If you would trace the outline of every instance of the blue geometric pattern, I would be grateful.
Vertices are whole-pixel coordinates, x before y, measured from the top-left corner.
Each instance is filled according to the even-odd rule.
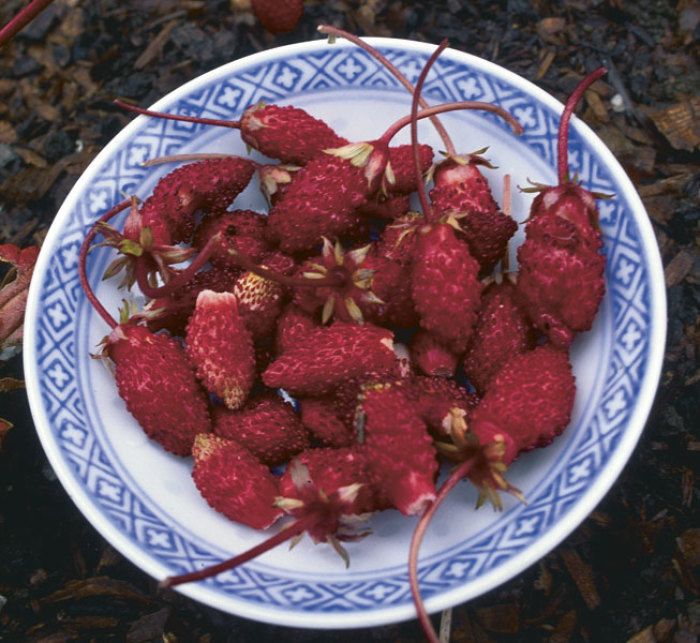
[[[149,119],[133,137],[110,157],[84,191],[62,233],[43,278],[36,339],[38,366],[44,411],[64,458],[72,464],[75,476],[101,512],[139,548],[174,571],[187,571],[219,559],[215,553],[201,549],[189,536],[169,527],[151,510],[147,493],[120,477],[97,433],[83,396],[90,393],[81,383],[86,365],[76,361],[76,344],[85,339],[86,308],[76,269],[79,244],[91,222],[143,182],[149,171],[140,165],[144,159],[174,153],[206,130],[200,125]],[[447,592],[491,571],[528,548],[565,516],[606,467],[633,409],[648,365],[651,331],[649,276],[638,229],[628,203],[620,196],[599,204],[607,258],[607,285],[613,313],[610,360],[606,367],[599,406],[562,455],[557,473],[537,487],[527,506],[506,514],[492,529],[423,563],[419,572],[425,596]],[[269,102],[321,90],[350,87],[383,87],[402,91],[396,80],[362,51],[329,46],[315,52],[278,59],[247,68],[228,79],[212,81],[209,86],[172,106],[170,112],[214,118],[237,118],[246,107],[262,100]],[[370,611],[412,602],[404,568],[372,578],[354,579],[351,571],[344,582],[322,582],[295,578],[292,573],[261,571],[252,564],[207,581],[215,591],[253,603],[274,606],[282,610],[324,613]],[[521,141],[554,167],[558,115],[521,90],[452,58],[436,64],[435,72],[425,88],[426,96],[436,101],[479,100],[499,104],[515,115],[525,128]],[[621,194],[608,171],[572,127],[570,164],[587,188],[600,192]],[[395,48],[382,48],[391,61],[414,82],[427,57]],[[497,127],[508,128],[498,117],[486,115]],[[95,280],[101,267],[93,265],[92,275]]]

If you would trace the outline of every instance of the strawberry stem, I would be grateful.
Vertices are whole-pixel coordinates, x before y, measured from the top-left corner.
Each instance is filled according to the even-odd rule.
[[[272,549],[278,545],[303,533],[307,527],[308,519],[300,519],[290,525],[271,537],[243,553],[222,562],[197,571],[165,578],[160,584],[160,588],[169,588],[182,584],[202,580],[239,566],[255,558]]]
[[[419,549],[427,529],[435,513],[454,487],[468,474],[473,465],[473,459],[464,462],[452,472],[440,489],[434,502],[428,507],[419,520],[412,537],[409,554],[409,578],[410,586],[419,621],[427,640],[431,643],[441,643],[432,624],[421,597],[417,566]]]
[[[558,171],[558,179],[560,185],[566,183],[568,178],[568,157],[569,125],[571,117],[577,105],[583,96],[585,92],[594,82],[607,73],[607,68],[600,67],[584,78],[574,90],[566,102],[565,107],[560,120],[557,143]]]
[[[418,120],[431,117],[431,116],[452,111],[469,110],[477,110],[488,111],[496,114],[505,120],[511,127],[516,134],[520,135],[523,131],[522,125],[508,112],[499,106],[487,103],[476,101],[461,101],[442,104],[428,108],[418,113],[416,117]],[[378,141],[388,145],[391,140],[402,128],[411,123],[414,120],[410,114],[398,120],[388,128]]]
[[[148,254],[137,257],[136,262],[136,277],[139,288],[146,297],[154,299],[167,296],[189,283],[197,272],[205,265],[216,246],[220,241],[220,235],[214,235],[208,241],[189,266],[178,273],[164,285],[159,287],[154,287],[150,285],[148,277],[148,264],[149,258]]]
[[[341,29],[328,25],[320,25],[317,29],[319,32],[330,36],[341,37],[354,44],[368,53],[384,66],[400,83],[405,88],[413,95],[415,88],[396,66],[392,63],[379,51],[357,36]],[[433,116],[431,121],[445,145],[448,155],[453,156],[457,154],[453,143],[449,135],[439,119]],[[425,108],[429,107],[427,101],[421,97],[420,102],[421,107]]]
[[[429,220],[432,220],[432,208],[428,199],[421,169],[420,151],[418,145],[417,120],[418,106],[423,86],[427,76],[434,63],[440,55],[449,44],[448,39],[444,39],[429,58],[421,71],[414,90],[412,99],[410,131],[411,135],[411,141],[418,192],[424,216]]]
[[[245,255],[233,249],[229,249],[229,254],[233,257],[235,262],[243,269],[256,274],[266,279],[277,282],[281,285],[294,288],[297,287],[308,287],[312,288],[321,287],[330,287],[342,285],[342,280],[337,276],[332,275],[328,277],[317,279],[300,278],[287,276],[255,263],[254,261]]]
[[[113,103],[124,110],[143,115],[170,120],[225,127],[236,129],[240,129],[240,121],[231,121],[198,117],[194,117],[160,112],[144,109],[120,99],[115,99]]]
[[[53,2],[53,0],[33,0],[10,20],[0,31],[0,48],[8,42],[20,31],[26,26]]]
[[[111,328],[116,328],[118,323],[103,306],[95,294],[89,283],[87,276],[86,269],[87,255],[90,249],[90,245],[98,232],[101,223],[105,223],[131,205],[131,200],[128,199],[121,202],[104,214],[94,223],[82,242],[79,254],[78,270],[80,283],[88,300],[96,311]]]

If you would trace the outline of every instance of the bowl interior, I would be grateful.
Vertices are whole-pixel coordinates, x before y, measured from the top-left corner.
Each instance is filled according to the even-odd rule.
[[[171,456],[147,439],[119,399],[110,373],[89,355],[108,330],[86,301],[77,282],[76,257],[86,227],[127,192],[144,198],[174,165],[143,169],[142,161],[164,154],[207,151],[247,154],[236,132],[187,124],[139,118],[121,133],[94,162],[65,202],[46,242],[31,293],[25,358],[33,412],[42,442],[59,477],[90,521],[133,561],[157,577],[210,564],[257,543],[263,534],[221,518],[201,499],[190,478],[191,460]],[[508,499],[503,513],[473,509],[477,494],[464,483],[437,516],[421,551],[421,579],[431,610],[464,601],[511,577],[542,555],[574,528],[613,482],[640,433],[658,376],[659,358],[654,341],[664,334],[658,256],[640,205],[620,167],[586,127],[573,124],[570,163],[587,188],[616,195],[601,205],[601,223],[605,238],[607,293],[593,330],[577,339],[572,354],[578,389],[574,417],[566,433],[550,447],[525,455],[512,468],[508,478],[527,495],[527,507]],[[407,548],[415,521],[388,510],[370,519],[371,536],[348,546],[352,562],[349,571],[331,549],[304,541],[291,553],[282,547],[239,569],[182,590],[188,595],[224,610],[262,620],[308,627],[352,627],[408,618],[413,612],[406,574]],[[409,110],[410,96],[362,51],[318,42],[275,50],[233,63],[193,81],[159,102],[159,109],[234,119],[249,105],[264,100],[303,107],[353,141],[372,139]],[[499,202],[505,173],[510,174],[514,185],[555,182],[555,149],[558,103],[512,74],[461,53],[448,50],[425,86],[425,96],[432,101],[481,100],[498,103],[510,110],[526,128],[520,139],[493,115],[477,112],[451,113],[442,118],[461,152],[489,146],[487,157],[499,168],[485,173]],[[413,81],[431,48],[402,41],[380,41],[386,53]],[[89,275],[107,309],[116,311],[124,294],[99,278],[114,254],[104,249],[91,254]],[[255,182],[236,200],[236,207],[264,210],[266,206]],[[513,216],[524,222],[532,196],[513,190]],[[429,122],[419,126],[420,140],[443,149]],[[514,260],[522,229],[511,247]],[[407,130],[394,140],[408,143]]]

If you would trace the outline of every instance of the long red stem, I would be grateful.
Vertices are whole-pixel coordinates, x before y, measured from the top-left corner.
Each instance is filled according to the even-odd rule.
[[[340,279],[331,276],[326,278],[314,279],[290,277],[264,267],[257,264],[248,257],[237,251],[231,249],[229,252],[237,264],[243,269],[256,274],[266,279],[277,282],[281,285],[291,287],[307,287],[311,288],[342,285]]]
[[[423,178],[420,157],[420,151],[418,145],[418,127],[417,117],[419,101],[424,83],[430,70],[440,55],[449,44],[448,40],[444,39],[431,55],[421,71],[415,87],[412,99],[410,132],[415,172],[419,197],[421,204],[424,216],[428,220],[432,220],[432,208],[427,196],[425,182]]]
[[[231,121],[198,117],[194,117],[167,113],[148,110],[126,102],[116,98],[112,103],[123,109],[138,114],[170,120],[225,127],[236,129],[240,129],[240,121]]]
[[[186,583],[202,580],[239,566],[259,556],[280,544],[304,532],[307,526],[307,520],[301,519],[245,552],[227,560],[195,572],[168,577],[159,584],[163,589]]]
[[[383,54],[356,35],[330,25],[321,25],[316,29],[321,33],[337,37],[342,37],[367,52],[379,62],[413,95],[415,88],[396,66],[387,59]],[[444,143],[448,154],[453,157],[456,153],[454,145],[449,135],[439,119],[433,116],[431,121]],[[421,97],[420,102],[421,107],[425,108],[429,107],[427,101]]]
[[[153,299],[168,296],[191,281],[194,276],[206,263],[217,245],[220,241],[219,235],[213,235],[208,241],[188,267],[178,273],[164,285],[159,287],[152,287],[148,280],[148,256],[143,255],[137,258],[136,269],[136,276],[138,285],[141,291],[145,296]]]
[[[412,537],[409,554],[409,578],[410,586],[419,621],[427,640],[431,643],[440,643],[439,639],[432,624],[421,597],[417,566],[419,549],[427,529],[433,517],[438,509],[454,487],[469,473],[474,461],[470,459],[464,462],[457,467],[443,484],[438,493],[435,500],[426,510],[419,520]]]
[[[33,0],[10,20],[0,31],[0,48],[8,42],[20,31],[26,26],[53,2],[53,0]]]
[[[118,323],[103,306],[90,286],[86,271],[87,256],[92,242],[98,232],[99,224],[110,220],[115,216],[131,205],[131,200],[129,199],[121,202],[100,217],[93,225],[85,237],[80,248],[78,264],[79,280],[87,298],[97,312],[111,328],[117,327]]]
[[[567,101],[560,120],[557,144],[558,168],[558,176],[559,184],[566,183],[568,175],[568,157],[569,125],[571,117],[577,105],[583,96],[586,90],[598,79],[607,73],[607,68],[600,67],[583,79],[571,94]]]
[[[475,101],[462,101],[447,103],[431,107],[419,112],[416,118],[418,120],[431,117],[431,116],[452,111],[467,110],[477,110],[488,111],[496,114],[505,120],[511,127],[516,134],[520,135],[523,131],[522,125],[508,112],[499,106],[487,103]],[[402,128],[411,123],[414,120],[410,114],[398,120],[388,128],[379,140],[387,145],[391,140]]]
[[[504,176],[504,183],[503,206],[502,211],[507,216],[511,216],[511,212],[512,208],[511,203],[511,177],[509,173]],[[506,246],[502,262],[502,273],[507,273],[510,269],[510,248],[508,242]]]

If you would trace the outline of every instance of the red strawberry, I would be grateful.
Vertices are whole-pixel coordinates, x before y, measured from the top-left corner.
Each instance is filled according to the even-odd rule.
[[[591,237],[593,245],[598,245],[599,232],[598,227],[599,216],[594,193],[586,190],[579,185],[571,182],[566,182],[560,185],[542,188],[537,195],[532,204],[530,214],[531,219],[539,218],[545,216],[557,216],[565,219],[575,225],[583,237]]]
[[[213,416],[213,432],[221,437],[234,440],[246,448],[262,463],[269,466],[282,464],[308,447],[309,443],[307,432],[292,407],[275,394],[268,394],[250,401],[242,410],[233,411],[219,407],[215,409]]]
[[[435,187],[430,192],[434,215],[436,219],[449,215],[457,220],[472,255],[479,263],[483,271],[490,272],[506,251],[508,242],[517,229],[517,225],[513,219],[501,211],[493,198],[487,182],[478,168],[479,157],[470,156],[464,159],[464,164],[449,158],[440,164],[434,174]]]
[[[280,106],[272,104],[259,104],[246,110],[241,119],[241,137],[246,143],[266,156],[294,165],[304,165],[316,157],[322,150],[341,147],[349,142],[338,135],[323,121],[315,118],[303,109],[290,106]],[[281,7],[284,3],[278,3]]]
[[[221,398],[230,409],[240,408],[245,402],[255,379],[255,365],[252,339],[238,311],[238,302],[232,293],[216,293],[210,290],[204,290],[198,296],[195,309],[187,326],[187,352],[197,371],[197,375],[207,389]]]
[[[321,442],[325,446],[334,448],[347,447],[354,443],[354,433],[337,414],[337,403],[334,398],[324,397],[322,398],[308,398],[300,401],[300,405],[302,421],[314,438]]]
[[[343,487],[358,483],[362,485],[359,490],[354,502],[351,513],[362,514],[386,508],[385,502],[381,505],[381,499],[371,483],[371,477],[366,460],[361,449],[353,448],[324,448],[320,449],[309,449],[296,457],[295,461],[307,467],[309,476],[315,485],[328,496]],[[280,480],[280,492],[283,497],[298,498],[299,494],[292,478],[293,467],[291,465]]]
[[[263,382],[270,388],[283,388],[293,395],[306,396],[321,396],[334,390],[349,378],[358,377],[370,372],[387,373],[395,367],[396,359],[393,350],[393,337],[390,331],[369,324],[359,325],[337,322],[331,326],[313,334],[313,342],[292,345],[263,372]]]
[[[503,461],[506,465],[513,461],[518,453],[547,445],[566,428],[570,421],[575,395],[575,381],[567,352],[545,345],[510,359],[494,378],[488,391],[469,418],[469,428],[478,438],[482,445],[489,443],[498,433],[506,436],[506,450]]]
[[[377,255],[384,258],[398,261],[404,265],[409,265],[417,240],[416,231],[426,219],[419,212],[409,212],[393,222],[384,229],[377,245]]]
[[[412,362],[426,375],[440,377],[453,377],[455,373],[458,363],[458,357],[447,348],[444,344],[434,337],[431,333],[419,330],[413,338],[411,342],[410,347]]]
[[[249,210],[235,210],[230,212],[226,212],[209,215],[204,218],[197,228],[194,240],[194,246],[201,250],[210,238],[217,234],[221,234],[220,244],[215,248],[209,260],[214,265],[223,267],[238,268],[238,264],[227,250],[232,249],[237,251],[254,261],[259,261],[265,253],[269,250],[269,246],[264,239],[264,233],[266,225],[266,218],[259,213]]]
[[[384,144],[358,143],[324,152],[315,158],[299,171],[295,179],[284,194],[270,210],[267,231],[269,239],[278,243],[283,252],[296,253],[310,250],[320,243],[322,237],[337,238],[356,228],[360,216],[355,211],[377,188],[388,159],[388,147]]]
[[[411,283],[413,301],[420,318],[420,324],[456,352],[463,352],[471,335],[480,303],[481,284],[478,279],[479,265],[471,256],[467,245],[458,239],[450,225],[439,224],[421,229],[413,255]]]
[[[197,297],[202,290],[212,290],[216,292],[230,291],[240,274],[239,269],[213,267],[209,270],[198,272],[190,282],[171,295],[149,301],[145,309],[145,316],[150,330],[155,331],[165,329],[175,335],[184,335],[188,319],[194,310]]]
[[[393,195],[407,195],[417,190],[417,181],[414,160],[413,150],[411,144],[389,147],[389,161],[394,177],[394,183],[386,183],[387,191]],[[419,144],[419,148],[421,175],[423,175],[430,169],[434,155],[433,150],[429,145]]]
[[[308,337],[314,332],[320,329],[311,316],[292,304],[289,304],[278,319],[276,340],[275,344],[277,353],[283,353],[289,349],[302,343],[306,342]]]
[[[561,216],[542,216],[531,220],[526,227],[526,241],[518,248],[518,258],[520,269],[517,286],[518,295],[534,325],[546,334],[554,344],[564,347],[570,345],[576,333],[590,329],[603,296],[605,288],[604,280],[605,258],[599,253],[600,243],[594,244],[580,233],[576,225]]]
[[[292,31],[295,29],[302,16],[304,8],[303,4],[303,0],[251,0],[252,10],[265,29],[274,34],[284,33]]]
[[[396,508],[406,515],[419,515],[435,498],[435,481],[438,471],[438,465],[432,442],[424,423],[418,416],[407,398],[397,386],[380,385],[365,388],[359,420],[364,438],[364,448],[370,468],[377,485]]]
[[[104,341],[106,354],[115,362],[115,377],[119,393],[131,413],[149,437],[157,441],[167,450],[177,455],[189,456],[196,435],[210,430],[206,396],[195,378],[193,370],[184,352],[177,341],[164,335],[153,334],[147,328],[127,323],[116,327]]]
[[[483,294],[481,307],[470,346],[464,358],[464,369],[469,380],[482,395],[487,389],[492,378],[510,358],[534,348],[534,331],[517,300],[515,287],[510,280],[505,280],[500,283],[495,283],[487,287]]]
[[[144,203],[141,210],[143,219],[143,225],[157,229],[165,221],[169,235],[169,240],[162,243],[176,243],[190,240],[194,227],[194,216],[196,211],[201,209],[219,211],[225,210],[249,183],[255,169],[254,163],[246,159],[233,156],[221,159],[212,159],[182,166],[168,174],[156,186],[152,195]]]
[[[273,505],[278,494],[278,482],[270,473],[266,467],[258,462],[252,454],[237,442],[212,435],[197,435],[192,452],[194,463],[192,477],[199,491],[210,506],[230,519],[257,529],[267,529],[284,513]]]

